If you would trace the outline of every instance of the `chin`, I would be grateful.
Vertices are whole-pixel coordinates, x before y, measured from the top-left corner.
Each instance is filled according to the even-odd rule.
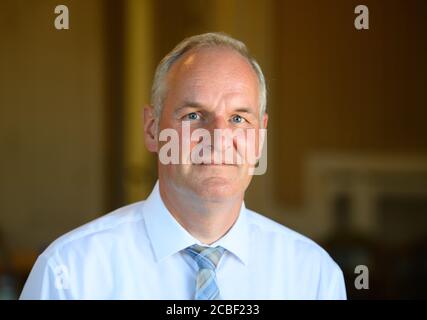
[[[228,199],[240,191],[236,183],[225,177],[211,177],[207,178],[198,180],[194,186],[193,191],[199,196],[204,199],[214,201],[219,201]]]

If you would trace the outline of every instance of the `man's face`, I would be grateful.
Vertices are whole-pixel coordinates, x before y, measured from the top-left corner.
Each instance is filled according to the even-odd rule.
[[[196,50],[189,51],[174,64],[167,75],[167,89],[162,112],[159,122],[159,132],[165,129],[173,129],[177,131],[179,138],[180,164],[163,164],[159,160],[159,178],[162,183],[166,184],[178,191],[188,193],[203,199],[213,201],[221,201],[235,197],[242,196],[251,180],[252,176],[249,172],[250,165],[245,157],[247,139],[234,137],[230,140],[224,138],[218,139],[223,143],[215,144],[214,136],[224,130],[246,132],[251,128],[257,135],[260,128],[258,79],[250,64],[236,52],[226,48],[204,48]],[[205,152],[205,162],[197,164],[191,157],[191,153],[185,153],[182,147],[183,143],[189,145],[189,151],[195,150],[196,145],[204,145],[210,151],[210,155]],[[212,139],[208,144],[200,138],[193,141],[189,138],[196,129],[205,129]],[[231,164],[225,161],[226,152],[233,153]],[[183,135],[182,129],[186,124],[189,129],[190,136]],[[158,149],[162,147],[166,142],[159,142]],[[243,163],[236,164],[239,155]],[[214,160],[214,156],[223,160],[219,162]],[[206,154],[212,161],[206,162]],[[266,115],[262,120],[266,123]],[[184,158],[187,163],[181,163]]]

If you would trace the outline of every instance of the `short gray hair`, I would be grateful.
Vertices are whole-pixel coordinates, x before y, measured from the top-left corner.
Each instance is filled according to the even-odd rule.
[[[162,59],[156,69],[151,94],[151,104],[154,108],[156,117],[159,119],[162,111],[164,99],[166,95],[166,83],[165,79],[168,72],[176,61],[187,52],[192,49],[211,47],[226,47],[237,52],[247,60],[255,72],[257,76],[259,84],[259,95],[260,121],[266,110],[267,101],[266,82],[262,71],[256,60],[250,55],[246,45],[242,42],[233,38],[226,34],[222,33],[206,33],[204,34],[196,35],[185,39],[181,42],[170,52]]]

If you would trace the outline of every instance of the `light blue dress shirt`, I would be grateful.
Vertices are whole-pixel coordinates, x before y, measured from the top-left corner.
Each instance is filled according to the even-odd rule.
[[[20,299],[190,299],[194,298],[197,263],[182,250],[192,245],[201,243],[187,232],[172,216],[160,198],[158,181],[150,195],[146,200],[119,209],[78,228],[64,235],[55,241],[38,257],[21,294]],[[223,246],[226,250],[217,267],[217,282],[222,299],[346,299],[343,275],[339,267],[323,249],[307,238],[273,221],[246,208],[243,202],[239,217],[228,233],[211,246]]]

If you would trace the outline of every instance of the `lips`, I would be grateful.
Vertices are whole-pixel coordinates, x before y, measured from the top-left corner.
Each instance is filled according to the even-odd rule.
[[[209,166],[237,166],[236,164],[224,163],[208,163],[194,164],[193,162],[193,165]]]

